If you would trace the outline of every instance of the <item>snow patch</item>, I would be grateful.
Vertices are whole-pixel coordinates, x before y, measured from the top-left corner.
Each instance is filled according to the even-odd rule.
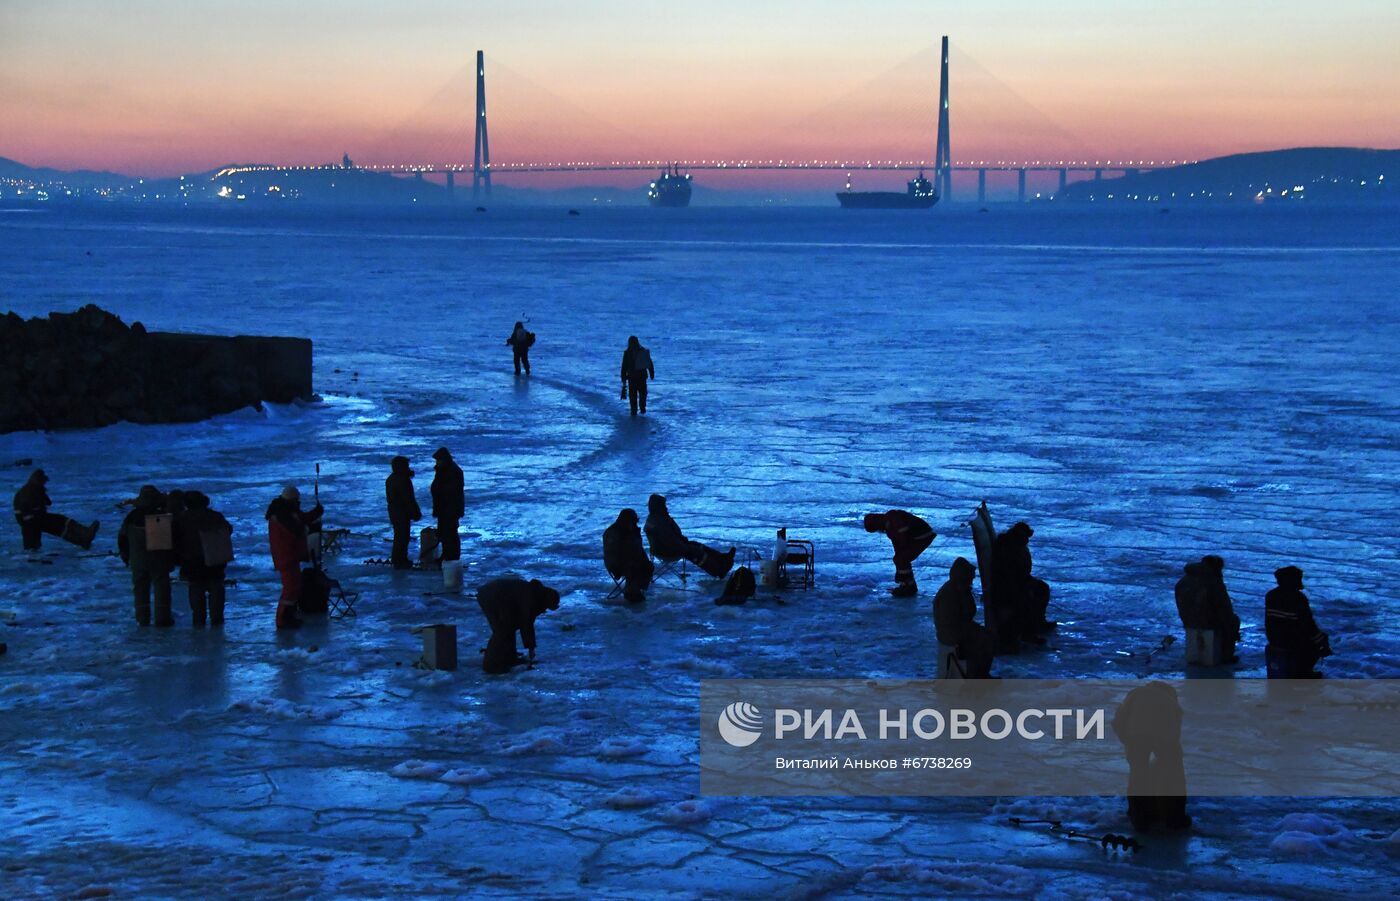
[[[606,738],[599,745],[596,751],[598,757],[606,759],[618,759],[642,755],[649,750],[648,746],[640,740],[635,738],[627,737],[623,738]]]
[[[337,718],[341,713],[332,709],[295,704],[280,698],[257,698],[236,701],[227,708],[228,712],[242,712],[259,713],[278,718],[289,720],[307,720],[324,722]]]
[[[1277,853],[1293,856],[1323,853],[1352,842],[1355,838],[1354,834],[1336,818],[1329,815],[1305,812],[1289,814],[1281,819],[1275,827],[1280,831],[1270,843],[1270,849]]]
[[[719,808],[715,801],[707,799],[689,799],[671,805],[659,812],[658,817],[665,822],[675,825],[689,825],[709,821]]]
[[[934,886],[960,896],[974,895],[1011,896],[1029,897],[1035,895],[1038,882],[1030,871],[1017,867],[985,863],[973,868],[961,865],[940,866],[910,860],[871,865],[864,872],[862,882],[916,883],[922,886]]]
[[[413,759],[402,762],[389,770],[390,774],[399,778],[422,779],[438,779],[446,774],[447,768],[440,764],[420,760]]]
[[[530,754],[563,754],[566,749],[564,743],[551,732],[542,731],[524,735],[516,741],[506,745],[501,751],[508,756],[520,756]]]
[[[472,769],[450,769],[440,775],[440,781],[459,785],[473,785],[487,782],[493,778],[492,774],[484,768],[476,768]]]
[[[616,810],[624,810],[635,809],[652,806],[664,800],[664,796],[649,790],[637,788],[624,788],[606,797],[603,802],[606,807]]]

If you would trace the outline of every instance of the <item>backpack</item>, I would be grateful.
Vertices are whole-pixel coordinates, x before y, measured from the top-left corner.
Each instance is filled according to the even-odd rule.
[[[221,528],[216,528],[199,532],[200,547],[203,564],[208,567],[225,566],[235,558],[230,533]]]
[[[755,580],[752,570],[747,566],[742,566],[735,570],[726,582],[722,595],[714,601],[718,605],[742,605],[755,594]]]
[[[298,607],[301,613],[308,615],[316,615],[328,613],[329,599],[333,582],[324,571],[313,567],[303,568],[300,595],[298,599]]]
[[[525,335],[525,347],[528,348],[532,347],[535,343],[536,339],[535,333],[527,331]]]
[[[144,521],[144,545],[146,551],[172,551],[174,547],[173,540],[173,516],[168,513],[146,514]]]

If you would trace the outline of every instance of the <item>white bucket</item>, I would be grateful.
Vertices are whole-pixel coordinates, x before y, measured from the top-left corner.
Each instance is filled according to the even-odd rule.
[[[451,591],[459,591],[462,586],[462,567],[460,559],[459,560],[443,561],[442,566],[442,571],[444,588]]]
[[[778,578],[778,561],[774,560],[761,561],[760,570],[760,584],[767,588],[773,588],[777,586]]]

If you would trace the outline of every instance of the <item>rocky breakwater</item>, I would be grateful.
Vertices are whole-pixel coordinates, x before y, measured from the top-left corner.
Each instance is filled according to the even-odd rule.
[[[24,319],[11,311],[0,322],[0,432],[97,427],[121,421],[144,423],[193,422],[265,402],[284,403],[312,398],[312,345],[310,339],[254,336],[216,336],[148,331],[140,322],[127,325],[116,316],[90,304],[73,313],[54,313],[45,318]]]

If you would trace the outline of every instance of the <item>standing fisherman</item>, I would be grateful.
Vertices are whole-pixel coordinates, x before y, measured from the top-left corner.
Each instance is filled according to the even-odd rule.
[[[391,554],[391,565],[396,569],[412,569],[408,551],[412,522],[422,518],[421,510],[416,499],[413,483],[414,471],[410,469],[408,457],[396,456],[391,459],[391,474],[386,478],[385,485],[388,515],[393,531],[393,538]]]
[[[121,560],[130,568],[133,587],[136,621],[143,627],[151,624],[152,593],[154,595],[155,627],[174,626],[171,604],[171,571],[174,565],[173,526],[164,495],[151,484],[141,488],[133,509],[124,520],[118,535],[118,549]]]
[[[269,541],[273,564],[281,579],[282,589],[276,615],[276,628],[281,629],[298,628],[302,623],[297,611],[302,589],[301,564],[311,558],[307,535],[319,529],[324,510],[319,502],[309,511],[301,510],[299,490],[294,486],[287,486],[280,495],[271,502],[265,515],[269,525]]]
[[[432,504],[432,515],[436,518],[438,526],[438,536],[442,549],[442,561],[447,562],[460,560],[461,556],[458,528],[465,511],[464,474],[446,447],[440,447],[433,455],[436,462],[435,473],[430,489]]]
[[[232,527],[221,513],[211,508],[209,498],[199,491],[189,491],[184,494],[186,509],[174,515],[175,543],[183,578],[187,583],[193,627],[204,627],[207,617],[210,625],[217,627],[224,624],[226,594],[224,581],[226,566],[233,558]]]
[[[623,392],[628,397],[631,415],[636,416],[640,408],[641,414],[646,415],[648,379],[655,379],[654,367],[649,350],[640,344],[639,339],[634,335],[629,337],[627,347],[623,354],[620,373],[623,385]]]
[[[528,355],[529,350],[535,341],[535,334],[525,328],[522,321],[517,321],[511,335],[507,338],[505,343],[512,347],[515,375],[520,376],[523,367],[525,375],[530,375],[530,365]]]

